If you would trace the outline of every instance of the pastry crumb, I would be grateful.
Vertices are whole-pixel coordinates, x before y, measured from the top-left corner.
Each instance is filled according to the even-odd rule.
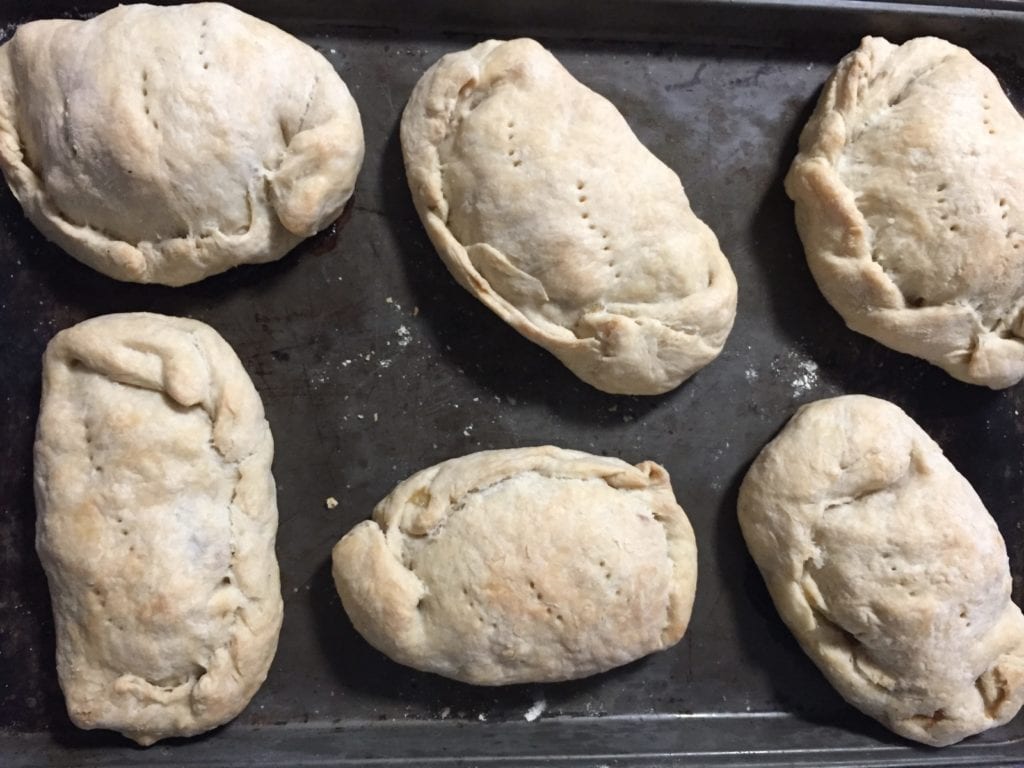
[[[325,505],[327,509],[334,509],[338,507],[339,502],[334,496],[330,496],[325,499]]]
[[[542,696],[528,709],[524,715],[524,719],[530,722],[537,720],[546,709],[546,701]]]

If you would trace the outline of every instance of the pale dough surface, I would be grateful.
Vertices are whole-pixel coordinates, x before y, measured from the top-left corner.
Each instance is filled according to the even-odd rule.
[[[0,167],[29,219],[49,238],[78,259],[109,276],[126,281],[183,285],[241,264],[275,260],[335,219],[352,193],[364,150],[360,116],[349,91],[327,60],[309,46],[273,26],[220,3],[175,6],[123,5],[87,21],[47,20],[23,24],[0,50]]]
[[[373,519],[359,524],[338,542],[333,551],[333,575],[345,609],[357,630],[373,645],[399,663],[471,683],[486,685],[565,680],[597,673],[676,644],[686,630],[694,598],[697,572],[696,543],[688,520],[675,499],[666,471],[651,461],[632,466],[620,460],[550,447],[485,451],[444,462],[405,479],[374,510]]]
[[[412,198],[430,239],[457,281],[520,333],[553,353],[582,380],[608,393],[657,394],[674,388],[718,356],[735,320],[736,280],[714,234],[692,211],[678,176],[641,144],[615,106],[574,79],[552,55],[532,39],[489,41],[442,58],[420,79],[402,116],[401,140]]]
[[[786,180],[786,190],[796,204],[796,220],[812,272],[823,294],[851,328],[892,348],[925,359],[963,381],[1002,389],[1024,379],[1024,123],[993,74],[967,51],[937,38],[917,38],[897,47],[884,39],[868,37],[836,67],[802,136],[799,151]]]
[[[195,735],[230,720],[244,708],[265,678],[276,649],[283,611],[274,545],[277,523],[276,488],[270,471],[274,445],[259,396],[233,350],[212,328],[193,320],[141,313],[100,316],[61,332],[50,343],[44,356],[42,401],[35,447],[37,548],[49,581],[57,632],[57,669],[71,719],[78,727],[115,729],[145,746],[166,737]]]
[[[846,700],[902,736],[938,747],[1008,722],[1024,703],[1024,617],[1011,599],[1011,579],[1006,548],[997,526],[966,479],[956,470],[929,436],[896,405],[867,396],[846,396],[805,405],[758,457],[741,485],[738,516],[745,539],[780,614],[807,653]]]

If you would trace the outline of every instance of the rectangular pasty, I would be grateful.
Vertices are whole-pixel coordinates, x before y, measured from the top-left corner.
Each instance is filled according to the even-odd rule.
[[[213,329],[194,320],[141,313],[100,316],[57,334],[44,355],[42,401],[35,446],[37,548],[49,580],[57,634],[57,669],[71,719],[81,728],[110,728],[146,746],[162,738],[198,734],[230,720],[243,709],[265,678],[276,648],[283,611],[274,546],[277,523],[275,487],[271,471],[273,442],[260,399],[234,351]]]

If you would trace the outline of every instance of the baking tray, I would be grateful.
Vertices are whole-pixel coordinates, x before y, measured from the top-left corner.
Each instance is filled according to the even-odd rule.
[[[781,181],[820,87],[836,61],[869,32],[898,39],[934,33],[968,46],[998,74],[1019,109],[1024,101],[1024,14],[1001,0],[978,4],[638,1],[421,3],[294,0],[239,5],[286,28],[322,51],[347,80],[362,113],[368,151],[354,200],[338,222],[274,264],[242,268],[178,289],[117,283],[79,264],[35,232],[5,187],[0,194],[0,392],[5,413],[0,440],[0,761],[5,765],[559,765],[995,765],[1024,761],[1024,719],[941,751],[905,742],[845,704],[806,658],[780,621],[742,542],[735,515],[738,484],[756,454],[801,403],[850,391],[896,401],[933,435],[978,491],[1007,538],[1018,603],[1024,571],[1024,385],[998,393],[956,382],[936,368],[848,331],[819,294],[806,267]],[[53,333],[90,316],[133,309],[191,316],[215,326],[236,349],[262,396],[275,435],[280,524],[277,544],[286,610],[279,651],[266,683],[239,719],[205,736],[140,749],[113,733],[79,731],[67,719],[54,668],[54,634],[44,576],[34,552],[31,448],[40,392],[40,354]],[[437,57],[485,38],[521,34],[539,36],[578,78],[615,102],[648,148],[681,173],[695,210],[715,230],[739,280],[739,318],[720,359],[664,397],[607,396],[579,382],[551,356],[504,325],[449,277],[418,222],[406,187],[397,130],[400,112],[416,80]],[[600,676],[554,685],[475,688],[397,666],[369,647],[348,624],[330,580],[330,546],[398,482],[419,468],[471,451],[547,443],[664,464],[697,533],[700,579],[691,627],[679,646]],[[14,22],[50,16],[83,17],[105,5],[46,2],[2,4],[0,22],[9,36]]]

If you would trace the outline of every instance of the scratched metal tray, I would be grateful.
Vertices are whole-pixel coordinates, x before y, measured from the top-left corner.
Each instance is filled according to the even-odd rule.
[[[244,268],[180,289],[117,283],[87,269],[44,240],[25,219],[6,188],[0,191],[0,682],[0,765],[541,765],[987,765],[1024,761],[1024,718],[941,752],[904,742],[845,704],[804,656],[779,620],[739,535],[734,509],[739,481],[755,454],[801,403],[840,393],[865,392],[898,402],[930,432],[979,491],[1007,538],[1018,601],[1024,567],[1024,385],[998,393],[956,382],[937,369],[848,331],[818,293],[807,270],[781,181],[819,88],[835,62],[869,32],[897,39],[935,33],[970,47],[995,70],[1019,108],[1024,100],[1024,13],[1005,0],[977,4],[646,0],[430,2],[293,0],[242,4],[242,8],[275,22],[321,50],[345,77],[362,111],[368,150],[354,201],[337,223],[276,264]],[[285,620],[278,653],[267,682],[238,720],[203,737],[140,749],[115,734],[75,730],[66,716],[54,669],[54,634],[44,577],[34,552],[31,447],[40,386],[39,357],[50,335],[86,317],[129,309],[188,315],[212,324],[233,344],[261,392],[275,436]],[[551,356],[519,336],[453,283],[423,233],[405,185],[397,129],[400,112],[417,78],[438,56],[489,36],[539,36],[578,78],[615,102],[646,145],[682,175],[695,209],[715,229],[740,281],[739,316],[722,357],[673,393],[654,398],[612,397],[581,384]],[[591,679],[553,685],[478,689],[400,667],[368,647],[347,622],[331,583],[328,554],[333,543],[402,478],[421,467],[475,450],[549,443],[665,464],[698,536],[700,576],[692,625],[678,647]],[[0,4],[4,35],[28,18],[87,15],[102,6],[18,1]]]

